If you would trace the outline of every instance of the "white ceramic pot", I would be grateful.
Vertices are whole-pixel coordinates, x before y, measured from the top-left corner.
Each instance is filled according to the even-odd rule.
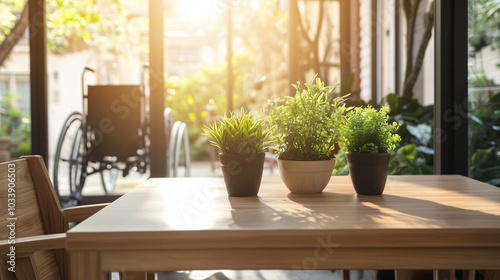
[[[292,193],[320,193],[326,187],[332,176],[332,172],[335,166],[335,159],[316,161],[301,161],[279,160],[278,158],[278,165],[280,172],[281,179]]]

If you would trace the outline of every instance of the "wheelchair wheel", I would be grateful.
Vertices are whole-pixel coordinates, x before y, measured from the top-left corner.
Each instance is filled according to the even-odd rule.
[[[54,162],[54,171],[53,175],[54,181],[54,187],[62,206],[65,207],[75,206],[81,198],[81,192],[86,178],[82,175],[84,156],[84,146],[82,134],[82,114],[78,112],[73,112],[66,120],[60,135],[57,146]]]
[[[101,181],[105,194],[109,194],[110,193],[114,190],[120,170],[114,167],[110,169],[102,170],[100,173]]]

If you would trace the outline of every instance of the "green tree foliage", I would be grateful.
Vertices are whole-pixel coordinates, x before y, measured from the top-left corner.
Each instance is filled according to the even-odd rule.
[[[273,99],[287,95],[289,91],[290,84],[288,80],[288,70],[287,66],[288,56],[288,14],[286,10],[280,9],[280,1],[276,0],[262,0],[258,1],[234,1],[233,11],[234,35],[236,40],[241,40],[241,43],[234,53],[245,54],[254,58],[253,62],[242,74],[246,84],[253,84],[248,101],[260,106],[266,105],[268,99]],[[252,2],[259,4],[258,7],[252,6]]]
[[[468,22],[469,45],[471,46],[471,55],[474,56],[474,54],[480,51],[487,46],[496,47],[500,47],[500,4],[500,0],[468,0],[468,11],[469,15]]]
[[[211,123],[226,112],[227,101],[226,97],[227,81],[227,69],[226,64],[222,64],[208,66],[204,67],[201,72],[187,75],[185,78],[171,77],[166,80],[166,107],[171,107],[175,119],[186,123],[188,128],[190,143],[194,143],[191,147],[191,155],[193,159],[201,159],[208,155],[207,145],[202,145],[207,142],[207,138],[200,135],[205,124]],[[251,56],[239,54],[233,58],[233,72],[235,77],[233,95],[233,103],[236,108],[242,108],[251,109],[248,103],[248,99],[244,95],[243,78],[243,74],[252,64],[254,60]]]
[[[117,53],[116,47],[121,45],[127,38],[126,34],[130,35],[131,31],[125,31],[127,19],[127,13],[121,0],[46,0],[47,45],[49,50],[58,53],[73,50],[77,50],[83,47],[90,47],[99,53]],[[26,8],[27,0],[9,0],[0,2],[0,48],[0,54],[6,53],[6,55],[0,55],[0,65],[2,65],[8,53],[12,48],[22,37],[28,25]]]

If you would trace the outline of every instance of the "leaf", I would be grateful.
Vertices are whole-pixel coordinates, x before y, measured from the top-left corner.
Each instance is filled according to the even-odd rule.
[[[476,151],[476,153],[472,155],[472,162],[474,166],[478,166],[486,162],[488,159],[490,152],[490,150],[484,149],[480,149]]]
[[[394,94],[390,94],[386,96],[386,99],[389,106],[391,112],[393,112],[397,109],[398,105],[398,97]]]
[[[497,93],[496,93],[489,97],[489,102],[491,102],[500,103],[500,92],[499,92]]]
[[[420,124],[416,126],[414,125],[409,124],[406,126],[409,132],[419,140],[419,142],[426,146],[428,145],[431,139],[432,134],[432,130],[430,125],[426,124]]]
[[[397,153],[403,157],[408,160],[414,160],[416,157],[417,152],[415,144],[407,144],[409,145],[402,146],[402,147],[398,149]]]
[[[353,84],[354,84],[354,80],[355,78],[354,73],[350,73],[350,75],[342,82],[341,87],[340,96],[345,96],[351,93]]]

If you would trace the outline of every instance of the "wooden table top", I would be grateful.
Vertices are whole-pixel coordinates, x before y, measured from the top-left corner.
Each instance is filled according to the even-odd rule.
[[[409,176],[389,176],[384,194],[380,196],[357,196],[348,176],[333,177],[324,191],[319,194],[291,194],[278,177],[264,177],[258,196],[250,197],[228,197],[222,178],[153,178],[140,185],[68,232],[68,250],[111,250],[121,246],[143,250],[167,248],[171,249],[194,248],[271,247],[275,248],[310,246],[317,244],[317,236],[326,236],[326,240],[344,247],[366,246],[370,247],[387,246],[395,247],[420,246],[489,246],[500,247],[500,188],[457,175],[437,175]]]

